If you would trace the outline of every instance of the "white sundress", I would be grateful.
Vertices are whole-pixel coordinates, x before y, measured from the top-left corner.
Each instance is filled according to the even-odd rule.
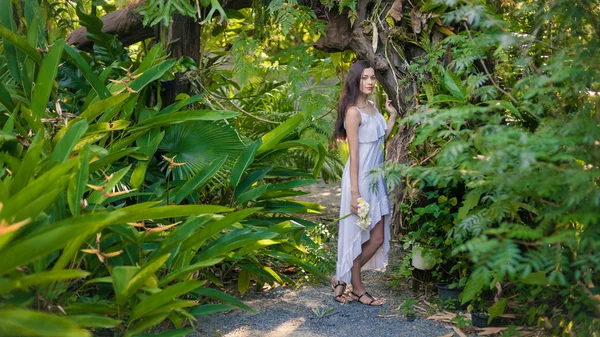
[[[391,211],[385,182],[383,177],[376,177],[377,181],[368,173],[373,169],[382,165],[384,160],[384,139],[387,126],[385,119],[378,111],[373,115],[366,114],[357,108],[361,115],[362,120],[358,129],[359,153],[359,159],[358,186],[360,195],[370,206],[371,224],[369,230],[361,230],[356,224],[357,216],[352,215],[339,222],[338,255],[336,270],[336,280],[351,283],[351,270],[354,260],[362,252],[362,244],[370,239],[370,231],[383,217],[384,233],[384,242],[371,259],[363,266],[361,270],[382,270],[387,266],[390,243],[390,233]],[[350,160],[348,159],[343,172],[341,187],[340,218],[350,214],[351,191],[350,172]]]

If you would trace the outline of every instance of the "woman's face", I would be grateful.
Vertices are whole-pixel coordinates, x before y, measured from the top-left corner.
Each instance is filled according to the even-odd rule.
[[[362,71],[361,75],[360,86],[360,91],[362,94],[369,95],[374,92],[374,87],[376,79],[375,78],[374,69],[372,68],[366,68]]]

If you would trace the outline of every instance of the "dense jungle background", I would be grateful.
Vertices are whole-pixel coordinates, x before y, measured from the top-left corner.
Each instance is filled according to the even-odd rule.
[[[321,180],[337,183],[347,156],[343,142],[331,138],[336,105],[345,73],[354,59],[370,60],[380,84],[374,99],[380,107],[389,96],[400,112],[393,139],[386,145],[387,165],[375,174],[386,174],[394,207],[393,233],[406,250],[392,283],[423,276],[411,263],[417,253],[433,264],[425,278],[461,291],[460,302],[468,311],[485,313],[490,320],[503,315],[512,318],[511,323],[531,326],[548,335],[597,336],[600,329],[600,186],[600,85],[600,2],[596,0],[339,0],[299,1],[171,0],[0,0],[0,335],[29,336],[186,336],[197,316],[238,308],[252,310],[235,296],[267,284],[289,285],[325,280],[335,264],[325,245],[333,224],[315,223],[303,215],[321,211],[321,205],[294,199],[306,193],[299,189]],[[504,335],[519,334],[508,328]]]

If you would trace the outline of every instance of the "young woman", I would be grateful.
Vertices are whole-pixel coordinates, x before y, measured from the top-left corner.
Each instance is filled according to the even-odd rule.
[[[334,138],[339,139],[347,139],[350,155],[343,172],[341,190],[340,218],[352,214],[339,222],[338,254],[336,276],[333,281],[335,301],[346,303],[348,299],[344,294],[347,283],[352,283],[351,299],[363,304],[376,306],[382,305],[382,301],[376,299],[365,290],[361,278],[361,270],[382,269],[387,265],[387,255],[389,250],[391,211],[384,179],[380,177],[375,182],[368,173],[373,169],[383,164],[384,154],[384,142],[392,130],[398,113],[388,98],[385,109],[391,114],[387,122],[367,96],[374,92],[375,78],[374,69],[365,61],[357,61],[352,65],[345,81],[343,91],[339,102],[337,119],[335,123]],[[362,197],[370,206],[370,214],[371,222],[369,228],[364,230],[357,226],[358,199]]]

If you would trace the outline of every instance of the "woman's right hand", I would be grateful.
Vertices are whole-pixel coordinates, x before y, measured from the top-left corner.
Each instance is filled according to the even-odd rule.
[[[356,215],[358,214],[358,200],[360,197],[360,195],[356,193],[352,193],[350,208],[350,210],[351,214]]]

